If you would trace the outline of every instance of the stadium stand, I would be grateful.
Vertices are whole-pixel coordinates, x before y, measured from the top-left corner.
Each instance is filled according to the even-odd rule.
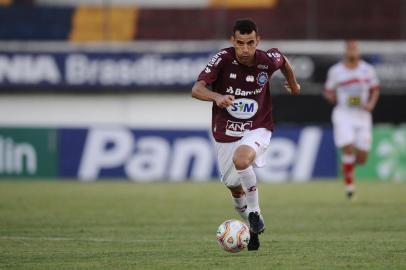
[[[71,31],[71,20],[74,9],[69,8],[42,7],[19,5],[12,5],[4,7],[0,7],[0,40],[41,40],[45,41],[60,40],[68,40],[70,29]]]
[[[11,5],[12,4],[12,0],[0,0],[0,6],[4,6]]]
[[[254,8],[252,7],[267,8],[272,7],[277,4],[278,0],[254,0],[250,1],[242,0],[210,0],[209,2],[209,6],[214,7],[238,8]]]
[[[72,20],[72,27],[69,40],[74,42],[97,41],[109,40],[120,41],[130,41],[134,39],[136,33],[137,19],[137,9],[133,8],[117,7],[110,8],[96,7],[90,7],[86,6],[84,7],[80,7],[75,10]]]
[[[20,1],[1,0],[0,13],[0,40],[67,40],[80,41],[113,40],[119,41],[138,40],[203,40],[222,39],[229,34],[229,30],[234,20],[240,17],[250,17],[257,21],[263,39],[341,39],[356,38],[366,40],[398,40],[406,38],[406,5],[400,0],[387,1],[382,6],[382,1],[352,0],[331,1],[313,0],[266,0],[244,1],[239,0],[171,1],[131,1],[117,0],[104,7],[97,6],[95,0],[80,1],[81,5],[74,5],[78,1],[38,1],[35,7],[12,4]],[[62,5],[72,3],[73,5]]]
[[[3,5],[32,5],[34,4],[34,0],[0,0],[0,6]]]

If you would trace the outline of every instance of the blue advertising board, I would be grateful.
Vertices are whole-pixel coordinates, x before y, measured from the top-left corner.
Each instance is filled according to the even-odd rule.
[[[62,177],[77,177],[83,180],[91,180],[99,178],[127,178],[139,181],[167,180],[178,181],[191,178],[195,180],[206,180],[217,176],[214,148],[207,130],[158,130],[130,129],[123,127],[112,127],[108,128],[76,129],[59,129],[59,149],[60,157],[59,172]]]
[[[95,127],[87,129],[59,129],[58,133],[59,163],[59,176],[66,178],[76,178],[85,181],[107,178],[130,179],[136,181],[181,181],[189,179],[195,181],[205,181],[219,177],[216,162],[216,154],[210,131],[205,129],[182,130],[144,129],[132,129],[121,126],[116,127]],[[290,127],[280,127],[274,132],[269,149],[266,155],[267,165],[263,168],[257,169],[259,179],[266,182],[289,181],[307,181],[314,178],[332,178],[337,176],[336,151],[333,142],[331,129],[317,126],[311,127],[294,126]]]
[[[122,53],[106,52],[0,52],[0,87],[28,87],[42,89],[52,88],[85,89],[115,88],[126,89],[149,88],[158,87],[162,89],[180,87],[189,88],[207,63],[212,52],[186,53],[136,53],[126,52]]]
[[[133,91],[142,89],[177,90],[189,90],[199,74],[207,64],[212,56],[216,53],[217,49],[201,51],[192,51],[182,52],[181,49],[170,52],[139,52],[99,50],[73,49],[68,49],[57,51],[48,50],[40,51],[21,51],[5,50],[0,50],[0,89],[5,88],[21,89],[56,90],[60,89],[93,91],[102,90],[110,91],[123,90]],[[319,91],[325,80],[328,68],[339,60],[340,55],[298,54],[289,54],[289,59],[295,70],[295,75],[301,82],[310,83],[314,86],[307,91],[312,92],[314,87]],[[396,54],[384,55],[377,54],[364,57],[375,66],[383,88],[388,89],[401,89],[405,82],[404,72],[399,67],[404,66],[405,57],[400,57]],[[284,79],[281,73],[276,72],[274,77],[277,81],[279,86],[283,84]],[[395,70],[399,72],[387,72]]]

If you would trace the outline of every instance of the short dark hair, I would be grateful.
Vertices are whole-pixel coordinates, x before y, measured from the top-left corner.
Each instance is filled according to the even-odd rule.
[[[253,32],[254,30],[258,35],[258,30],[257,26],[253,20],[248,18],[243,18],[245,19],[240,19],[236,20],[236,21],[233,28],[233,35],[238,31],[242,34],[249,34]]]

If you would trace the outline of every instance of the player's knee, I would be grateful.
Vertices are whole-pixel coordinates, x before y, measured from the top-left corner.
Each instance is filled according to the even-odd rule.
[[[354,148],[352,144],[348,144],[350,145],[344,145],[346,146],[342,147],[342,150],[343,154],[350,155],[354,154]]]
[[[234,157],[233,160],[234,165],[237,170],[243,170],[251,166],[251,162],[249,158],[247,157]]]
[[[251,166],[255,158],[256,153],[255,153],[254,149],[249,146],[245,145],[242,145],[238,147],[234,153],[233,157],[233,161],[234,165],[237,170],[244,170]]]

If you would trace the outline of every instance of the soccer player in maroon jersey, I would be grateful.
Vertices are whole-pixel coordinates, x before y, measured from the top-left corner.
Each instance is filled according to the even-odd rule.
[[[256,25],[251,19],[242,19],[235,22],[231,39],[233,46],[222,50],[215,55],[200,74],[192,89],[192,96],[200,100],[213,102],[212,111],[212,130],[216,143],[218,158],[219,169],[222,176],[222,181],[230,190],[236,210],[250,227],[251,239],[247,250],[257,250],[260,246],[258,235],[263,232],[265,228],[259,205],[257,181],[253,166],[260,167],[264,165],[264,154],[269,145],[273,127],[271,95],[269,89],[269,81],[273,73],[280,69],[287,82],[285,86],[290,93],[295,95],[300,93],[300,86],[297,82],[291,66],[285,56],[275,48],[265,51],[257,49],[260,39]]]

